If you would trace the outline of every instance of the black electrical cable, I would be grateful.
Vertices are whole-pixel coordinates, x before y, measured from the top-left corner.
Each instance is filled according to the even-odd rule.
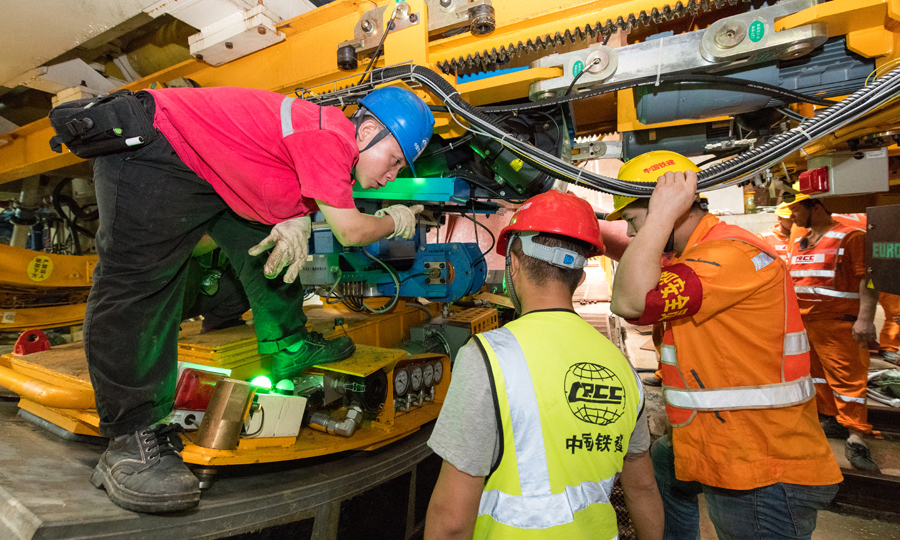
[[[570,183],[615,194],[636,197],[649,197],[655,184],[630,182],[585,171],[548,153],[523,142],[504,130],[485,112],[513,112],[508,106],[502,110],[491,108],[477,109],[463,100],[456,89],[439,74],[422,66],[411,64],[375,70],[366,85],[348,89],[322,97],[318,104],[328,105],[365,95],[377,84],[397,80],[406,80],[423,84],[448,106],[451,110],[469,123],[472,131],[483,134],[496,140],[541,172]],[[714,165],[699,174],[698,189],[703,190],[732,185],[781,160],[788,154],[886,104],[900,96],[900,67],[838,102],[828,102],[830,106],[796,128],[772,138],[765,143],[726,162]],[[514,107],[521,109],[544,107],[552,103],[562,103],[590,96],[594,91]],[[640,81],[601,86],[596,94],[637,86],[655,81],[655,77],[648,77]],[[743,81],[729,78],[726,84],[741,84],[749,88],[760,89],[760,85],[753,81]],[[687,80],[674,77],[660,77],[660,80]],[[792,93],[779,89],[780,94]],[[710,78],[698,82],[710,82]]]
[[[736,155],[742,152],[742,149],[738,148],[724,153],[717,154],[713,157],[696,164],[700,168],[713,162]]]
[[[386,38],[394,26],[394,19],[396,15],[396,8],[386,26],[378,45],[365,70],[362,75],[361,79],[357,82],[357,86],[363,83],[368,75],[370,74],[372,66],[377,60],[381,54],[382,49]],[[348,105],[342,105],[342,111],[345,110]]]
[[[489,114],[536,109],[564,103],[637,87],[667,83],[705,83],[732,86],[739,86],[746,90],[776,98],[786,102],[806,102],[822,106],[830,106],[836,103],[775,86],[750,80],[716,75],[671,75],[651,76],[624,82],[601,85],[591,90],[571,95],[565,94],[559,97],[518,104],[478,108],[479,112]],[[571,88],[577,80],[572,82]]]
[[[809,118],[799,114],[784,107],[777,109],[779,113],[788,118],[796,121],[801,123],[809,119]]]
[[[89,238],[95,238],[95,234],[77,223],[79,219],[86,221],[92,221],[98,219],[99,215],[98,209],[88,212],[82,207],[71,197],[62,193],[62,191],[68,184],[72,182],[73,178],[65,178],[56,185],[52,193],[52,201],[55,209],[64,222],[68,226],[72,240],[72,245],[75,256],[83,254],[79,235],[83,235]],[[63,209],[64,203],[74,217],[69,216]],[[96,204],[92,204],[87,206],[96,206]]]
[[[564,97],[570,95],[572,90],[579,79],[587,72],[588,72],[588,68],[592,66],[601,62],[601,58],[598,58],[593,61],[588,66],[584,66],[584,68],[576,75],[571,83],[566,90],[563,95]]]
[[[527,199],[511,199],[501,194],[495,190],[482,183],[482,180],[486,180],[486,178],[479,174],[472,171],[461,169],[457,169],[444,174],[449,177],[456,177],[461,178],[471,184],[473,184],[489,192],[493,195],[505,201],[513,204],[517,204]]]
[[[376,49],[360,80],[356,85],[362,84],[371,71],[371,67],[381,54],[381,51],[386,38],[389,33],[393,28],[394,24],[394,13],[388,23]]]
[[[445,153],[457,148],[464,143],[465,143],[474,138],[474,134],[469,133],[469,134],[463,136],[456,140],[452,141],[446,146],[442,146],[442,147],[431,152],[420,156],[415,159],[419,160],[431,157]]]
[[[490,236],[492,240],[491,246],[483,253],[482,253],[480,258],[473,262],[473,266],[474,266],[485,259],[486,255],[490,253],[494,248],[496,244],[496,240],[495,236],[490,229],[480,222],[464,213],[461,213],[460,215],[486,230]]]

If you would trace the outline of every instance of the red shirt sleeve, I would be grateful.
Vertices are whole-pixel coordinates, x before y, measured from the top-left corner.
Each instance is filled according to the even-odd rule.
[[[358,150],[350,147],[349,143],[334,133],[323,130],[295,133],[282,140],[283,144],[294,165],[302,196],[306,198],[319,200],[337,208],[353,208],[352,186],[353,182],[351,174],[358,157]]]

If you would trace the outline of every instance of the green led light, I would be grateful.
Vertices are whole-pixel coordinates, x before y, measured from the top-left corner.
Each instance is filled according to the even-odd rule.
[[[272,388],[272,383],[270,379],[265,376],[261,375],[254,378],[250,381],[250,384],[261,388],[270,389]]]
[[[283,392],[293,392],[295,388],[293,382],[289,379],[283,379],[276,384],[276,389]]]

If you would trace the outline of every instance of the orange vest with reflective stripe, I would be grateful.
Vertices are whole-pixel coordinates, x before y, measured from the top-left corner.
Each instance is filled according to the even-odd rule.
[[[860,230],[865,230],[867,226],[867,215],[864,213],[852,213],[848,214],[832,214],[833,219],[845,225],[856,228]]]
[[[690,389],[684,377],[692,374],[682,373],[677,362],[676,333],[690,330],[690,324],[666,324],[661,353],[661,369],[664,388],[663,395],[668,416],[674,428],[687,426],[699,411],[713,411],[788,407],[807,401],[815,395],[815,390],[809,375],[809,346],[793,288],[786,276],[784,282],[786,321],[780,360],[782,376],[780,380],[766,380],[754,371],[751,364],[745,365],[743,383],[735,387]],[[715,240],[737,240],[753,245],[774,259],[775,255],[765,243],[740,227],[719,223],[710,230],[700,243]]]
[[[804,237],[796,239],[791,253],[790,272],[798,298],[805,301],[814,302],[838,298],[859,300],[859,291],[838,291],[835,287],[835,278],[844,250],[844,243],[851,234],[864,234],[860,228],[839,222],[820,238],[817,244],[806,249],[801,249],[801,241]]]
[[[775,250],[776,254],[786,262],[790,259],[788,258],[789,248],[789,237],[780,233],[780,225],[776,225],[770,229],[759,233],[758,236],[772,248]]]

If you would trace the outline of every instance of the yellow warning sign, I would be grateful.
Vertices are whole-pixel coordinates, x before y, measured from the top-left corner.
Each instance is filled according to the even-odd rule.
[[[43,281],[50,277],[53,270],[53,262],[49,257],[43,256],[38,256],[31,260],[28,265],[27,270],[29,279],[36,282]]]
[[[867,284],[867,288],[870,289],[875,289],[873,282],[871,279],[869,279]]]

